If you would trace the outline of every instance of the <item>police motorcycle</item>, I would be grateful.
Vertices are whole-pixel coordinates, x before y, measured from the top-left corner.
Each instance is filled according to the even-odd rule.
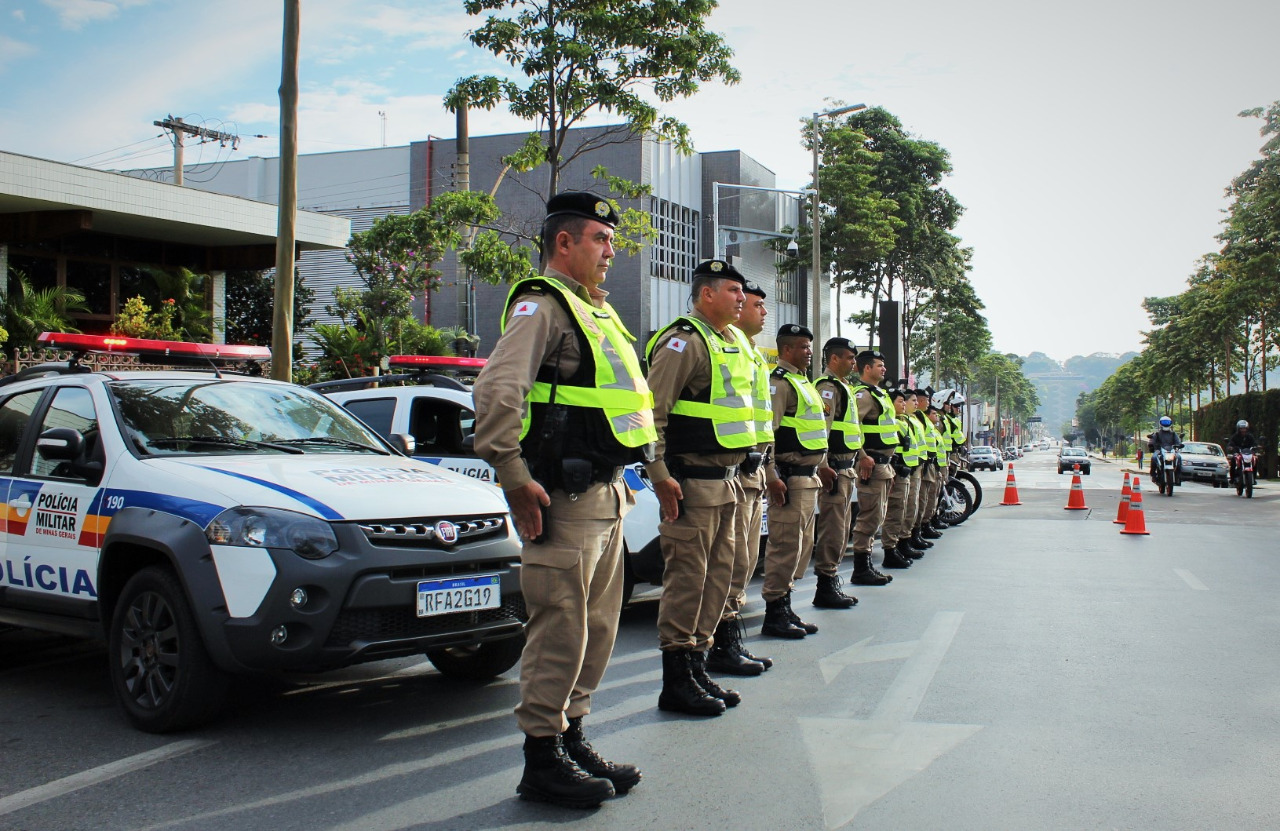
[[[1237,448],[1234,455],[1235,478],[1234,482],[1237,496],[1244,496],[1252,499],[1254,487],[1256,483],[1256,448]]]
[[[1153,449],[1152,454],[1152,478],[1161,494],[1172,497],[1175,486],[1181,484],[1181,453],[1182,443],[1179,441],[1167,448],[1156,443],[1154,437],[1158,434],[1152,434]],[[1166,430],[1171,427],[1172,421],[1167,415],[1160,419],[1161,430]]]
[[[980,506],[982,499],[982,487],[977,478],[967,469],[968,461],[964,451],[949,454],[947,470],[947,479],[939,490],[939,502],[936,515],[940,521],[948,525],[957,525],[965,521]],[[944,390],[934,395],[934,404],[940,407],[942,403],[963,404],[964,400],[955,390]]]

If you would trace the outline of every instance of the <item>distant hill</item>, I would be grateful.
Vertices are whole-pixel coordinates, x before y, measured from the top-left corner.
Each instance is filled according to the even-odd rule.
[[[1040,352],[1034,352],[1023,358],[1023,372],[1036,385],[1040,400],[1040,406],[1037,411],[1049,433],[1058,436],[1064,423],[1068,423],[1075,413],[1077,396],[1081,393],[1096,389],[1121,366],[1140,353],[1128,352],[1121,355],[1102,353],[1073,357],[1064,362],[1059,362]]]

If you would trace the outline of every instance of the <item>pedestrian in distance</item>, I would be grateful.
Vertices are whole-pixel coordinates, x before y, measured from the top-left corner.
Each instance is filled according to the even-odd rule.
[[[787,323],[777,333],[778,365],[770,377],[775,449],[771,463],[765,467],[769,507],[769,538],[766,546],[763,596],[766,606],[761,634],[795,640],[818,632],[818,626],[802,620],[792,608],[791,597],[795,581],[804,575],[813,550],[817,497],[820,488],[831,488],[836,473],[826,464],[827,439],[826,418],[820,395],[804,373],[812,360],[812,332],[805,327]]]
[[[664,679],[658,705],[664,711],[715,717],[742,700],[736,691],[723,688],[708,676],[706,663],[725,609],[737,559],[738,510],[745,497],[739,478],[743,465],[759,464],[753,395],[755,371],[747,337],[735,327],[745,301],[743,276],[726,261],[717,259],[698,264],[691,281],[692,313],[680,317],[657,332],[647,345],[648,381],[654,396],[654,422],[658,438],[654,460],[646,466],[662,511],[659,532],[664,562],[663,589],[658,610],[658,631]]]
[[[506,302],[501,336],[473,388],[476,416],[475,450],[495,468],[523,542],[521,588],[529,617],[520,673],[520,702],[514,711],[524,738],[524,770],[517,791],[523,799],[585,809],[629,790],[642,779],[636,766],[606,761],[589,744],[582,725],[613,650],[623,589],[622,518],[635,499],[621,480],[625,466],[651,456],[655,435],[649,392],[629,333],[601,289],[614,253],[613,238],[618,216],[608,201],[588,192],[564,192],[549,199],[542,233],[545,274],[515,283]]]

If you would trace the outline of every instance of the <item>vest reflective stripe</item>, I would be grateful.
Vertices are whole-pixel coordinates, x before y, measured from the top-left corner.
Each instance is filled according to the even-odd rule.
[[[835,383],[845,393],[845,402],[844,413],[835,413],[829,428],[831,432],[829,440],[829,451],[839,453],[854,452],[863,446],[864,440],[862,426],[857,417],[852,389],[840,379],[829,375],[821,379]],[[837,439],[842,442],[842,446],[836,446]]]
[[[624,326],[614,310],[606,302],[600,309],[587,304],[556,278],[542,277],[522,280],[515,284],[508,296],[506,307],[508,312],[516,296],[530,283],[535,282],[558,292],[571,312],[570,316],[591,349],[595,375],[592,387],[559,383],[556,387],[556,404],[602,410],[616,440],[625,447],[638,448],[657,440],[652,413],[653,397],[645,381],[632,344],[635,339]],[[529,432],[532,412],[527,404],[551,402],[551,383],[536,380],[526,400],[521,439]],[[507,315],[504,311],[502,327],[505,331]]]
[[[735,327],[731,327],[743,348],[748,354],[754,366],[753,387],[753,397],[756,444],[765,444],[774,440],[772,402],[769,390],[769,370],[768,363],[761,352],[752,344],[747,336]]]
[[[935,455],[939,450],[939,442],[938,435],[928,420],[927,416],[921,415],[918,410],[917,414],[913,417],[916,423],[923,442],[923,446],[929,455]]]
[[[825,414],[820,395],[805,376],[786,371],[785,376],[797,393],[796,413],[792,416],[782,415],[779,427],[793,429],[802,448],[813,451],[822,451],[826,449],[828,438]]]
[[[964,434],[960,417],[955,415],[944,415],[948,420],[952,440],[954,445],[958,446],[964,442]]]
[[[691,317],[681,317],[673,325],[685,323],[693,326],[706,345],[711,362],[710,402],[703,402],[680,399],[673,404],[670,414],[694,418],[705,419],[711,422],[716,442],[725,449],[739,449],[751,447],[757,443],[754,418],[756,410],[752,393],[755,367],[749,353],[742,348],[747,339],[737,329],[730,329],[739,342],[730,344],[701,320]],[[672,327],[667,327],[651,339],[646,351],[651,365],[653,352],[659,337]]]
[[[913,424],[914,419],[906,416],[898,422],[898,432],[901,439],[901,445],[900,456],[906,465],[913,468],[919,465],[921,460],[921,449],[919,437],[916,431],[918,426]]]
[[[875,422],[860,421],[864,437],[873,435],[878,437],[883,445],[892,446],[900,443],[893,403],[887,392],[864,384],[859,384],[854,387],[855,394],[866,389],[879,404],[881,411]]]

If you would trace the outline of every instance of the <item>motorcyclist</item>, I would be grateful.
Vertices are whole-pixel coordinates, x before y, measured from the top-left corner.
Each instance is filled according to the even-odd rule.
[[[1258,445],[1256,438],[1249,429],[1249,423],[1241,418],[1236,425],[1236,432],[1225,440],[1226,450],[1230,466],[1230,473],[1229,478],[1231,482],[1235,482],[1237,471],[1237,464],[1236,455],[1239,450],[1246,449],[1255,449]]]
[[[1172,419],[1168,416],[1162,416],[1159,420],[1159,428],[1147,436],[1148,449],[1152,454],[1150,469],[1150,475],[1154,481],[1156,477],[1156,450],[1161,451],[1161,455],[1166,451],[1172,448],[1182,449],[1183,445],[1181,438],[1172,428]],[[1177,479],[1181,479],[1181,457],[1178,460]]]

